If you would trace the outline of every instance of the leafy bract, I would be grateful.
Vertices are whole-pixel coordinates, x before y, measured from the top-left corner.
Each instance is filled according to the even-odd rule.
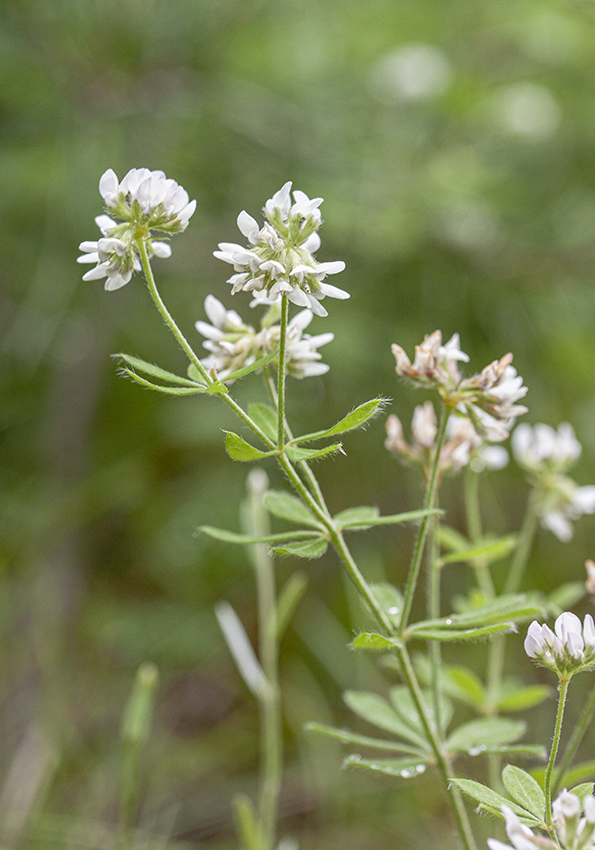
[[[232,459],[241,462],[257,460],[270,456],[273,452],[264,452],[254,447],[248,443],[241,437],[233,432],[227,431],[225,443],[227,452]]]

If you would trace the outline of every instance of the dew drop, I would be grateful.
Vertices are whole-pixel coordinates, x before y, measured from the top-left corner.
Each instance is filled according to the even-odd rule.
[[[350,756],[350,761],[360,761],[361,759],[361,755],[357,754],[354,754]]]
[[[425,772],[426,766],[422,764],[420,764],[415,767],[417,773],[420,774],[424,772]]]
[[[396,606],[393,606],[388,609],[388,614],[393,615],[395,615],[399,613],[400,609]]]
[[[400,773],[400,776],[404,778],[410,778],[412,775],[411,771],[407,769],[403,769]]]
[[[446,618],[446,624],[448,625],[452,624],[452,619],[448,618],[447,620]]]

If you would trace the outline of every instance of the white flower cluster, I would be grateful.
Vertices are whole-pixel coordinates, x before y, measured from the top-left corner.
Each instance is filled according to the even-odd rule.
[[[251,365],[258,359],[279,349],[280,328],[279,324],[266,324],[259,333],[252,326],[244,324],[240,316],[234,311],[228,311],[219,300],[210,294],[205,300],[205,311],[212,324],[201,321],[196,322],[195,327],[207,340],[202,344],[212,354],[202,361],[208,370],[214,370],[221,381],[238,369]],[[322,362],[318,348],[332,341],[335,334],[329,333],[313,336],[303,333],[313,318],[313,312],[307,309],[294,316],[288,324],[286,340],[286,366],[288,373],[297,378],[301,378],[325,374],[330,367]]]
[[[591,615],[587,614],[583,622],[572,612],[565,612],[556,619],[553,632],[546,624],[540,625],[536,620],[530,624],[524,643],[525,652],[540,665],[552,670],[563,678],[585,670],[589,670],[595,667],[595,624]]]
[[[114,290],[124,286],[141,267],[136,239],[143,238],[149,256],[165,257],[171,256],[171,248],[167,243],[152,240],[152,230],[170,234],[184,231],[196,207],[196,201],[190,201],[188,194],[176,181],[166,178],[164,172],[142,168],[130,170],[120,182],[112,168],[105,172],[100,179],[99,188],[109,215],[98,216],[95,220],[103,236],[98,241],[83,241],[79,247],[83,253],[78,259],[78,263],[96,263],[95,267],[82,276],[84,280],[89,280],[106,278],[105,289]]]
[[[541,524],[550,530],[563,542],[569,541],[573,535],[572,521],[585,514],[595,513],[595,485],[580,486],[564,473],[576,462],[581,453],[581,446],[570,423],[561,423],[556,431],[548,425],[540,423],[533,427],[527,424],[520,424],[514,431],[511,438],[513,453],[517,463],[528,472],[531,482],[536,489],[537,505]]]
[[[508,463],[508,454],[503,447],[486,445],[468,419],[455,414],[449,417],[445,442],[440,452],[439,473],[455,472],[471,463],[476,472],[485,468],[500,469]],[[386,423],[387,438],[384,446],[390,451],[401,455],[405,460],[421,467],[427,471],[434,457],[437,432],[437,420],[433,404],[429,400],[415,408],[411,426],[412,444],[408,444],[404,439],[403,430],[400,420],[394,415],[389,416]]]
[[[324,282],[326,275],[340,272],[346,267],[343,261],[317,263],[312,254],[321,246],[317,231],[321,223],[319,207],[323,198],[310,199],[301,191],[293,191],[293,205],[290,196],[292,182],[287,182],[266,204],[263,211],[267,220],[262,227],[244,210],[237,217],[238,228],[250,244],[248,248],[235,243],[220,243],[214,256],[232,265],[236,273],[228,279],[234,294],[240,291],[252,291],[255,295],[255,303],[275,304],[285,293],[292,303],[309,309],[318,316],[326,316],[327,312],[320,302],[326,296],[341,299],[350,298],[348,293]]]
[[[446,344],[442,345],[442,334],[438,329],[416,347],[413,364],[400,345],[392,345],[392,351],[396,360],[396,373],[422,386],[432,387],[438,390],[446,403],[468,417],[472,423],[478,435],[489,442],[498,442],[506,439],[515,417],[527,412],[527,408],[517,403],[527,392],[522,379],[511,364],[513,355],[509,354],[485,367],[482,372],[462,380],[458,365],[460,361],[466,362],[470,359],[460,348],[459,335],[455,334]]]
[[[587,794],[582,802],[578,796],[564,789],[552,804],[556,833],[559,844],[544,836],[537,835],[528,827],[522,823],[516,814],[506,805],[501,806],[505,820],[507,836],[512,845],[505,844],[497,839],[487,839],[489,850],[535,850],[535,848],[549,848],[559,850],[595,850],[595,797]],[[581,819],[581,810],[585,813]]]

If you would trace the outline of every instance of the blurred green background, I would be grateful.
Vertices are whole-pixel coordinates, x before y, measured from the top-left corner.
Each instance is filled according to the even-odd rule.
[[[216,399],[167,399],[120,380],[110,354],[123,350],[180,372],[185,361],[154,309],[140,277],[114,294],[80,278],[85,269],[75,263],[79,241],[97,238],[93,217],[101,212],[97,181],[106,168],[157,167],[180,182],[199,203],[186,234],[173,239],[173,259],[154,263],[164,299],[189,338],[200,348],[194,326],[208,292],[247,316],[248,295],[229,296],[228,268],[211,256],[217,242],[238,240],[235,217],[242,208],[258,217],[261,206],[287,179],[311,196],[324,196],[321,261],[345,259],[347,270],[332,282],[352,292],[351,301],[326,301],[330,316],[313,322],[311,333],[335,332],[323,358],[332,367],[327,377],[290,382],[289,417],[295,428],[320,428],[377,393],[390,396],[405,422],[420,399],[397,382],[389,344],[397,341],[408,350],[438,326],[447,338],[457,330],[476,370],[510,350],[529,390],[527,422],[571,420],[585,449],[575,475],[580,484],[595,483],[595,286],[595,6],[591,0],[414,0],[26,0],[10,0],[0,6],[1,409],[0,625],[2,636],[0,687],[0,803],[6,847],[112,847],[120,763],[119,721],[138,664],[154,660],[161,672],[154,731],[143,762],[141,828],[188,847],[233,848],[230,797],[239,789],[254,794],[257,758],[257,709],[233,667],[213,617],[213,602],[228,598],[254,636],[254,580],[244,552],[194,534],[200,523],[238,529],[247,468],[226,457],[221,430],[234,422]],[[389,677],[345,648],[362,616],[331,554],[306,566],[311,583],[282,650],[288,759],[281,830],[298,836],[305,850],[451,847],[444,804],[430,776],[409,783],[341,772],[342,747],[303,732],[306,720],[356,724],[340,704],[344,686],[387,688]],[[321,463],[317,470],[333,511],[363,502],[391,513],[419,505],[417,478],[385,454],[383,420],[345,439],[348,456]],[[578,522],[569,546],[541,531],[531,563],[530,580],[546,589],[583,576],[583,559],[594,554],[595,517]],[[368,577],[404,580],[413,531],[383,529],[357,538],[353,544]],[[485,485],[485,524],[496,532],[519,527],[527,494],[520,475],[512,464]],[[549,739],[553,703],[531,715],[532,740]],[[463,527],[459,479],[445,487],[450,523]],[[239,398],[265,398],[256,376],[237,386]],[[449,575],[448,595],[463,588],[470,576],[456,566]],[[540,677],[520,655],[517,665],[529,679]],[[283,578],[297,566],[289,560],[278,565]]]

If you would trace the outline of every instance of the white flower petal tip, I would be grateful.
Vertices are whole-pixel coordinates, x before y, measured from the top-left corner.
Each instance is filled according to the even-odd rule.
[[[583,670],[592,670],[595,666],[595,624],[591,615],[586,615],[584,623],[573,612],[565,612],[556,619],[554,632],[546,625],[540,625],[536,620],[530,624],[524,643],[524,648],[527,655],[539,664],[555,672],[563,679]]]

